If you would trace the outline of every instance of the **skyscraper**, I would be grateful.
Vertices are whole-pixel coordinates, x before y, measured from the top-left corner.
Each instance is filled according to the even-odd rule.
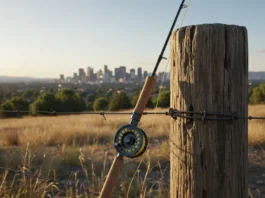
[[[73,79],[74,81],[78,81],[78,77],[77,73],[74,73],[73,75]]]
[[[94,71],[92,67],[88,67],[87,70],[87,75],[88,81],[93,81],[94,79],[93,80],[94,75]]]
[[[109,82],[112,76],[112,73],[109,69],[108,71],[108,66],[106,65],[104,65],[104,79],[103,77],[104,81],[105,82]]]
[[[122,78],[126,77],[126,67],[124,66],[120,66],[120,77]]]
[[[82,76],[86,75],[85,74],[84,69],[83,68],[79,68],[79,77],[81,80]]]
[[[142,68],[140,66],[138,69],[138,73],[137,74],[138,80],[140,80],[141,82],[142,78]]]
[[[64,75],[62,73],[60,76],[60,81],[63,82],[65,81]]]
[[[147,71],[144,71],[144,77],[145,79],[148,75]]]
[[[107,74],[108,72],[108,66],[106,65],[104,65],[104,74]]]
[[[118,81],[120,77],[120,68],[115,68],[114,73],[116,81]]]
[[[79,79],[77,79],[83,82],[86,82],[86,76],[85,72],[83,68],[79,68],[79,77],[78,75]]]
[[[136,77],[135,73],[135,69],[130,69],[130,77],[131,79],[135,79],[135,75]]]
[[[103,73],[101,69],[97,72],[97,80],[102,80],[103,78]]]

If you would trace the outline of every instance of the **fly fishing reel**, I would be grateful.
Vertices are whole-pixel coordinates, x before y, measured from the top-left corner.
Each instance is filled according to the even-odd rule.
[[[116,132],[114,139],[114,146],[117,151],[120,155],[125,156],[131,158],[135,158],[141,156],[145,151],[147,147],[148,141],[147,137],[144,131],[141,129],[135,126],[129,124],[122,127]]]

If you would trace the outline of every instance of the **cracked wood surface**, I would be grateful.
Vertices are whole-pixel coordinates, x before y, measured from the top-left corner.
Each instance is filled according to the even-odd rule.
[[[171,52],[172,54],[170,76],[171,86],[171,107],[183,111],[189,110],[215,112],[223,113],[236,111],[241,116],[248,116],[248,95],[247,91],[248,85],[248,46],[247,29],[241,26],[220,24],[203,24],[196,26],[190,26],[181,28],[174,31],[171,37]],[[190,120],[179,118],[176,120],[171,119],[170,143],[171,176],[170,177],[170,194],[171,198],[247,198],[247,154],[248,150],[247,143],[247,120],[225,121],[210,121]]]

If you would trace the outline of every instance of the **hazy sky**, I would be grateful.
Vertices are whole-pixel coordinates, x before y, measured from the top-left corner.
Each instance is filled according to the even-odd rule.
[[[110,69],[122,65],[132,68],[141,67],[151,72],[160,52],[180,3],[180,0],[57,0],[0,0],[0,75],[40,77],[58,77],[60,73],[71,75],[80,68],[91,66],[97,70],[108,64]],[[183,25],[193,25],[205,23],[221,23],[241,25],[246,26],[248,30],[250,63],[249,67],[251,71],[265,70],[265,0],[192,0],[186,16]],[[179,19],[175,28],[179,27],[184,11],[183,9]],[[165,61],[161,61],[160,70],[164,69]],[[169,45],[166,52],[168,56]]]

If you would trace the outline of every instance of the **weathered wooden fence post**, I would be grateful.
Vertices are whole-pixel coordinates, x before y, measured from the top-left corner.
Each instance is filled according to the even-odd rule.
[[[246,28],[241,26],[220,24],[201,24],[203,25],[183,27],[177,30],[172,34],[171,41],[171,51],[172,55],[171,64],[171,107],[181,111],[186,111],[190,110],[195,112],[204,111],[208,112],[227,113],[236,111],[239,116],[247,116],[248,112],[248,41]],[[171,198],[247,198],[247,166],[248,138],[247,131],[248,129],[247,120],[242,119],[225,121],[193,120],[188,120],[184,118],[177,118],[176,120],[172,119],[171,123],[170,142],[170,153],[171,167],[170,190]]]

